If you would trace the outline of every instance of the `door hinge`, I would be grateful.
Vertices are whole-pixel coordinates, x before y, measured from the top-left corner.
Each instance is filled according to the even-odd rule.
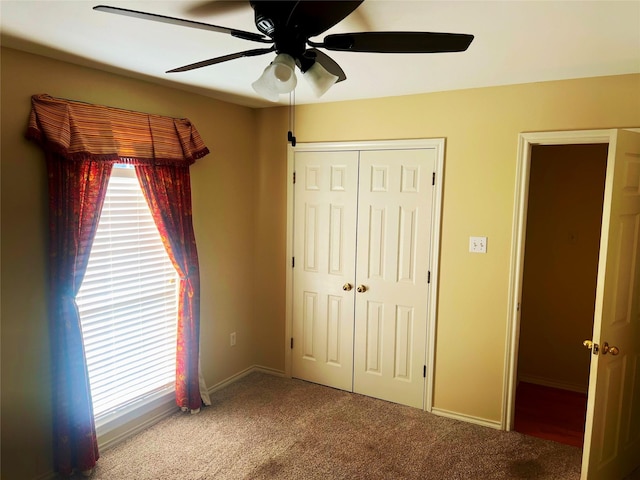
[[[293,171],[293,182],[295,185],[296,181],[296,173],[297,172]]]
[[[295,257],[292,257],[292,261],[291,265],[293,269],[295,266]]]
[[[426,378],[426,365],[424,365],[423,368],[423,377]]]
[[[429,270],[428,273],[427,283],[430,283],[431,279],[431,273]]]
[[[294,341],[293,337],[291,337],[290,342],[290,347],[292,350],[294,345]]]
[[[432,185],[435,185],[436,177],[436,172],[433,172],[432,175]]]

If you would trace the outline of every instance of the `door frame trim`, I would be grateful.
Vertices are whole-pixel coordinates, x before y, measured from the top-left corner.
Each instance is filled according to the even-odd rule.
[[[427,365],[423,408],[427,411],[431,411],[433,400],[433,389],[435,358],[435,338],[437,318],[440,249],[442,214],[445,138],[424,139],[406,139],[371,141],[298,143],[295,147],[287,145],[287,213],[286,226],[287,230],[286,253],[286,284],[285,327],[285,376],[292,377],[292,355],[290,345],[293,329],[293,271],[292,267],[294,226],[293,222],[294,202],[293,178],[294,172],[294,152],[301,151],[389,150],[408,149],[436,149],[435,184],[433,191],[433,207],[430,260],[431,281],[429,290],[425,365]]]
[[[616,129],[542,132],[523,133],[519,134],[516,170],[512,235],[508,300],[508,316],[506,336],[504,378],[502,418],[501,423],[503,430],[511,431],[514,427],[515,407],[515,392],[517,384],[517,363],[519,343],[520,325],[519,307],[522,297],[522,291],[527,212],[529,192],[529,185],[531,162],[531,150],[534,145],[565,145],[610,143],[615,134]],[[611,207],[605,203],[603,207],[603,212]],[[607,167],[606,178],[611,174]]]

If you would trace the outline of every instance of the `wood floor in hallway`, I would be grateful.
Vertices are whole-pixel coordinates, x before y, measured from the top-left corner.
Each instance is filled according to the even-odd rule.
[[[519,382],[516,392],[515,419],[514,429],[521,433],[582,448],[583,445],[587,398],[586,394],[523,382]]]

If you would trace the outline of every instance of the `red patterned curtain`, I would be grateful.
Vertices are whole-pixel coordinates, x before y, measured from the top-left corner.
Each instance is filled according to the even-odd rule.
[[[209,153],[194,126],[186,119],[177,119],[54,98],[47,95],[33,95],[27,137],[45,149],[49,179],[50,249],[50,298],[49,309],[52,362],[55,469],[66,476],[76,470],[91,470],[99,457],[81,325],[75,298],[82,282],[99,219],[113,163],[136,164],[146,197],[171,258],[181,277],[180,289],[176,402],[179,406],[197,409],[201,404],[198,379],[199,307],[199,269],[191,216],[189,164]]]
[[[98,224],[113,162],[105,161],[69,161],[55,153],[47,152],[46,158],[49,183],[50,229],[50,328],[52,352],[52,366],[54,425],[56,471],[69,476],[75,468],[83,471],[92,469],[99,458],[90,392],[88,373],[85,360],[80,318],[75,298],[80,288],[87,266],[92,243]]]
[[[178,337],[176,383],[176,401],[180,407],[195,410],[200,408],[201,404],[198,363],[199,353],[199,307],[200,292],[198,259],[192,221],[190,179],[188,167],[159,165],[155,166],[137,165],[136,170],[139,181],[168,254],[180,276],[178,315]]]

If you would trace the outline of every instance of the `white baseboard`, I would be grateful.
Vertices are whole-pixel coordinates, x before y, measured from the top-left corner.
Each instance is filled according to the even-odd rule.
[[[454,419],[495,429],[501,430],[502,428],[501,423],[498,421],[490,420],[482,418],[458,413],[450,411],[443,409],[436,408],[432,408],[431,413],[437,415]]]
[[[528,383],[549,387],[554,388],[576,392],[586,394],[588,390],[588,386],[586,386],[568,382],[564,382],[546,378],[534,376],[518,374],[518,381]]]
[[[287,377],[285,371],[274,369],[268,367],[264,367],[256,365],[253,367],[255,371],[280,377]]]
[[[257,365],[253,365],[240,372],[235,374],[220,382],[212,386],[207,389],[210,395],[219,390],[228,386],[246,376],[254,372],[259,372],[276,376],[284,377],[286,375],[283,371]]]

